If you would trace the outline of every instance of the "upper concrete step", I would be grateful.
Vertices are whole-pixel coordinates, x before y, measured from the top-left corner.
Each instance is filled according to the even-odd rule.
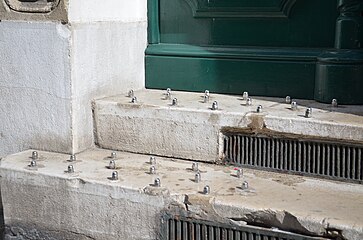
[[[201,178],[199,183],[195,182],[195,173],[192,169],[192,163],[188,161],[156,157],[156,174],[149,174],[150,165],[149,160],[151,156],[119,152],[111,159],[111,151],[96,149],[78,154],[76,161],[70,163],[68,155],[46,152],[39,152],[36,167],[29,167],[32,152],[28,151],[8,156],[0,161],[1,191],[6,226],[12,229],[12,233],[29,237],[38,234],[34,239],[97,239],[157,239],[163,224],[160,220],[165,211],[177,213],[196,219],[203,219],[237,225],[244,224],[262,226],[274,231],[289,231],[311,236],[329,237],[327,239],[340,239],[359,240],[363,239],[363,186],[356,184],[329,182],[310,178],[245,169],[241,178],[237,177],[234,167],[203,163],[199,163]],[[119,180],[110,179],[114,170],[108,168],[110,160],[114,160]],[[152,186],[156,177],[161,179],[161,187]],[[210,188],[210,194],[206,195],[201,192],[207,184]],[[73,167],[74,173],[66,172],[71,163]],[[241,186],[246,180],[248,188]]]
[[[248,106],[241,96],[231,96],[210,93],[209,103],[204,103],[204,93],[179,92],[172,92],[169,100],[164,91],[156,90],[144,90],[135,92],[137,103],[131,103],[131,98],[125,95],[106,98],[95,101],[95,122],[97,142],[103,148],[157,155],[214,162],[223,158],[223,133],[226,129],[235,128],[259,133],[293,134],[295,138],[304,137],[311,137],[315,139],[322,139],[327,138],[337,141],[363,143],[363,106],[340,106],[336,107],[307,100],[292,100],[298,103],[297,111],[292,110],[290,104],[285,103],[285,99],[274,98],[252,97],[252,105]],[[306,107],[312,107],[312,118],[305,118]],[[213,101],[218,101],[218,110],[211,110]],[[171,103],[173,98],[177,98],[177,105],[173,107]],[[257,114],[256,110],[259,105],[263,107],[261,112]]]

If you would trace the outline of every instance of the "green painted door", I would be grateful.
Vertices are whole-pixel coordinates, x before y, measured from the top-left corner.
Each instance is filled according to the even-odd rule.
[[[209,90],[213,92],[237,94],[247,91],[252,95],[281,96],[291,95],[295,98],[313,99],[316,94],[316,67],[319,56],[330,49],[334,49],[336,41],[336,24],[339,13],[336,1],[332,0],[148,0],[149,28],[149,43],[146,53],[146,87],[164,89],[168,87],[176,90],[199,91]],[[360,6],[361,0],[349,0]]]

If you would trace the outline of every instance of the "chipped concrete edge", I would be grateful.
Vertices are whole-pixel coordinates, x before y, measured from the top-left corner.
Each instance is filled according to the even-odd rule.
[[[220,200],[216,201],[215,197],[196,194],[186,195],[182,193],[170,195],[168,189],[146,186],[142,189],[134,189],[75,178],[69,178],[32,173],[25,170],[20,170],[1,164],[0,170],[2,190],[4,185],[16,187],[22,186],[26,189],[37,189],[47,195],[48,201],[44,202],[35,191],[12,191],[6,190],[3,196],[6,230],[6,234],[11,237],[17,236],[30,237],[36,237],[44,239],[116,239],[120,237],[119,233],[108,233],[92,232],[92,227],[88,229],[82,229],[81,225],[85,226],[87,219],[82,216],[72,216],[73,224],[70,228],[67,223],[69,217],[60,211],[64,208],[57,206],[51,214],[58,217],[63,216],[59,221],[63,224],[49,226],[46,219],[40,217],[32,216],[30,224],[30,216],[26,217],[26,211],[22,217],[9,212],[9,204],[33,208],[32,211],[39,212],[44,211],[44,204],[56,202],[63,202],[65,208],[76,204],[66,199],[56,199],[49,190],[55,187],[58,181],[63,182],[62,191],[71,191],[74,195],[71,200],[82,199],[90,197],[101,197],[107,206],[111,195],[113,201],[122,199],[130,203],[146,201],[145,209],[140,209],[140,218],[145,219],[150,226],[144,231],[153,231],[149,234],[156,237],[161,235],[160,218],[166,213],[170,213],[176,216],[181,215],[194,219],[213,221],[238,226],[242,225],[263,226],[267,229],[272,228],[277,228],[281,230],[299,234],[305,234],[310,236],[357,240],[363,239],[363,229],[358,229],[354,226],[344,226],[331,224],[329,219],[315,219],[312,215],[308,218],[301,218],[285,211],[276,211],[272,209],[252,209],[228,205]],[[90,211],[100,212],[96,205],[82,206]],[[147,205],[159,209],[154,215],[147,212]],[[99,219],[100,222],[107,222],[111,216],[106,214],[104,219]],[[119,225],[126,223],[117,221],[111,224]],[[43,204],[28,204],[32,200]],[[45,183],[53,183],[54,186],[46,186]],[[122,210],[114,209],[117,213],[121,214]],[[26,194],[26,199],[21,195]],[[88,190],[83,186],[89,186]],[[76,182],[83,182],[77,185]]]

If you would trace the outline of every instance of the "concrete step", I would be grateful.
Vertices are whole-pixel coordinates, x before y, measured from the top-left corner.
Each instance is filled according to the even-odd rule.
[[[149,174],[149,155],[143,155],[120,152],[113,159],[109,150],[95,149],[78,154],[75,162],[68,162],[69,156],[50,152],[38,152],[37,167],[29,167],[32,151],[26,151],[6,157],[0,161],[1,189],[6,228],[9,237],[15,235],[37,239],[88,239],[158,239],[163,224],[160,220],[165,211],[181,214],[197,219],[205,219],[235,225],[263,226],[280,231],[296,232],[303,235],[326,237],[333,239],[334,235],[340,239],[359,240],[363,239],[363,186],[358,184],[340,183],[303,177],[245,169],[241,178],[237,178],[234,167],[203,163],[199,163],[201,178],[199,183],[194,182],[195,173],[191,168],[193,163],[184,160],[156,157],[156,174]],[[114,160],[118,174],[118,180],[110,180],[113,170],[108,168],[110,160]],[[161,187],[152,186],[156,177],[161,179]],[[207,184],[210,188],[210,195],[201,193]],[[69,164],[73,165],[74,173],[67,173]],[[242,188],[242,182],[248,182],[248,188]]]
[[[95,101],[94,109],[95,113],[96,141],[103,148],[139,153],[205,161],[210,162],[220,162],[223,158],[223,132],[227,129],[231,129],[256,133],[283,134],[292,135],[296,138],[304,138],[309,137],[320,140],[327,139],[334,141],[345,142],[363,143],[363,106],[340,106],[336,107],[307,100],[295,100],[298,106],[296,111],[291,110],[290,105],[286,103],[285,99],[258,97],[252,97],[252,106],[247,106],[245,101],[239,96],[232,96],[216,94],[210,94],[209,103],[203,103],[204,94],[187,92],[172,92],[171,99],[176,97],[179,103],[175,106],[171,105],[172,100],[166,98],[165,91],[155,90],[144,90],[135,92],[137,103],[131,103],[131,99],[127,96],[115,96]],[[306,118],[305,114],[307,107],[312,107],[312,118]],[[219,110],[211,110],[213,101],[218,101]],[[263,107],[261,112],[257,114],[256,110],[259,105]]]

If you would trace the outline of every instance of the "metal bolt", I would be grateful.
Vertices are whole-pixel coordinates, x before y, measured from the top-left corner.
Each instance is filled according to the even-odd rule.
[[[152,157],[151,155],[149,163],[153,165],[157,164],[156,163],[156,159],[153,155]]]
[[[332,104],[331,102],[332,107],[338,107],[338,103],[337,99],[332,99]]]
[[[247,100],[247,99],[249,96],[248,92],[243,92],[243,94],[242,98],[246,100]]]
[[[172,102],[172,106],[176,106],[178,103],[178,102],[177,98],[173,98]]]
[[[171,94],[171,89],[169,88],[166,89],[167,95],[168,93]]]
[[[209,95],[205,95],[204,97],[204,101],[202,102],[207,103],[209,102]]]
[[[109,163],[109,168],[112,169],[116,169],[116,165],[114,160],[111,160]]]
[[[214,110],[218,110],[218,102],[216,101],[215,100],[212,104],[212,108],[210,109]]]
[[[111,158],[114,159],[116,158],[117,154],[116,152],[112,152],[111,154]]]
[[[161,187],[161,183],[160,178],[156,178],[154,181],[154,186],[157,187]]]
[[[291,97],[290,96],[286,96],[285,101],[287,104],[291,104]]]
[[[206,185],[203,190],[203,194],[207,195],[210,194],[210,187],[207,185]]]
[[[156,170],[155,166],[151,166],[150,169],[149,173],[152,174],[156,174]]]
[[[30,163],[30,167],[36,167],[37,166],[37,162],[34,160],[33,159]]]
[[[38,159],[39,156],[37,151],[33,151],[32,153],[32,157],[31,158],[35,160]]]
[[[242,178],[243,174],[243,169],[239,168],[237,171],[237,172],[236,176],[237,174],[237,178]]]
[[[246,181],[245,180],[242,184],[241,189],[244,190],[248,189],[249,185],[248,187],[248,182]]]
[[[134,97],[134,91],[132,90],[131,89],[128,93],[128,97],[132,97],[130,98]]]
[[[74,173],[74,166],[73,165],[69,165],[68,168],[68,173]]]
[[[70,155],[69,161],[71,162],[76,161],[76,155],[72,154],[73,155]]]
[[[205,96],[208,96],[209,98],[210,94],[209,90],[205,90]]]
[[[262,105],[259,105],[257,108],[256,112],[257,110],[257,114],[258,113],[262,112]]]
[[[312,108],[307,108],[305,113],[305,117],[307,118],[311,118],[312,116]]]
[[[197,172],[195,175],[195,183],[199,183],[201,180],[201,176],[200,172]]]
[[[246,100],[246,104],[247,106],[251,106],[252,104],[252,99],[248,97]]]
[[[192,170],[196,172],[199,170],[198,163],[194,162],[192,164]]]
[[[131,103],[137,103],[137,97],[132,97]]]
[[[168,92],[166,94],[166,99],[170,100],[171,98],[171,94],[172,93]]]
[[[297,104],[294,100],[292,103],[291,101],[291,110],[296,111],[297,109]]]
[[[113,171],[111,176],[111,180],[118,180],[118,172],[117,171]]]

